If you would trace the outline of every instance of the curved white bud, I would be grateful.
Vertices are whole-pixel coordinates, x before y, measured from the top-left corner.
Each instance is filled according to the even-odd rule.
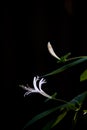
[[[61,59],[56,55],[56,54],[53,49],[52,44],[51,46],[50,42],[48,42],[47,47],[50,54],[59,60]]]

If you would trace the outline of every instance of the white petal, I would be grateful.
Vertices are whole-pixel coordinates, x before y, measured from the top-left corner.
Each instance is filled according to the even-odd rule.
[[[41,93],[36,90],[32,89],[32,91],[28,91],[23,95],[25,96],[30,94],[31,93]]]
[[[39,88],[40,92],[39,93],[48,98],[52,98],[52,97],[44,92],[41,87],[42,87],[42,84],[46,83],[46,81],[43,77],[39,82]]]
[[[42,84],[46,83],[45,79],[43,77],[39,82],[39,90],[42,91],[41,87],[42,85]]]
[[[24,95],[24,97],[30,94],[31,93],[33,92],[27,91]]]
[[[35,89],[35,90],[39,91],[39,90],[37,86],[37,82],[39,79],[38,75],[37,78],[35,76],[33,80],[33,85]]]
[[[19,86],[23,88],[23,89],[31,92],[33,89],[34,88],[30,88],[27,84],[27,87],[23,85],[21,85]]]
[[[59,60],[61,59],[56,55],[56,54],[53,49],[51,44],[49,43],[51,42],[48,42],[47,47],[50,54]]]
[[[46,97],[50,99],[53,97],[47,94],[43,91],[41,91],[41,94]]]
[[[87,112],[84,112],[83,115],[87,114]]]

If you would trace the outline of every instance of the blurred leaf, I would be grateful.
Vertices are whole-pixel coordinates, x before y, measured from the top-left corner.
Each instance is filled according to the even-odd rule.
[[[67,112],[68,111],[63,111],[62,114],[59,115],[54,123],[53,122],[52,128],[55,126],[66,116]]]
[[[87,91],[84,92],[80,94],[70,101],[70,103],[72,103],[76,105],[82,105],[82,104],[85,100],[87,97]]]
[[[84,110],[82,111],[87,113],[87,110]]]
[[[28,122],[24,127],[24,129],[30,125],[31,125],[37,121],[45,117],[58,110],[59,109],[61,111],[63,111],[63,113],[57,117],[56,121],[54,122],[53,127],[57,124],[64,118],[68,111],[73,110],[77,111],[81,108],[80,107],[85,99],[87,98],[87,91],[86,91],[82,93],[77,96],[70,101],[62,105],[52,108],[41,113],[37,115]],[[45,127],[50,127],[50,122],[49,124]],[[78,106],[78,107],[75,106],[79,105]]]
[[[33,118],[25,125],[23,129],[24,129],[30,125],[31,125],[37,121],[45,117],[59,109],[61,107],[57,106],[59,107],[55,107],[51,109],[45,111],[37,115]]]
[[[81,74],[80,79],[81,82],[85,80],[87,80],[87,69]]]
[[[76,111],[74,116],[73,119],[73,128],[76,124],[77,120],[78,111]]]
[[[52,120],[48,122],[42,129],[43,130],[50,130],[54,120]]]
[[[72,110],[76,111],[80,110],[81,106],[87,97],[87,91],[86,91],[82,93],[77,96],[65,104],[64,104],[60,106],[60,110],[67,109],[67,111]]]
[[[46,77],[44,76],[48,76],[52,75],[57,74],[64,71],[65,70],[71,67],[83,62],[87,60],[87,56],[86,58],[82,58],[80,59],[67,64],[51,72],[45,75],[42,76]]]

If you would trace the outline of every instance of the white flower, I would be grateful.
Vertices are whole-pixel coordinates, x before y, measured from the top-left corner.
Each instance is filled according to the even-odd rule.
[[[83,115],[86,115],[87,113],[87,112],[84,112]]]
[[[35,77],[34,76],[33,83],[34,88],[32,88],[27,85],[28,86],[20,85],[20,88],[21,86],[24,90],[28,90],[27,91],[24,95],[25,96],[30,94],[31,93],[38,93],[46,97],[51,99],[52,97],[43,91],[41,87],[42,87],[42,84],[46,83],[45,79],[43,78],[39,79],[39,76]],[[39,87],[37,87],[37,81],[39,81],[38,84]]]
[[[50,42],[48,42],[47,47],[50,54],[59,60],[61,59],[56,55],[56,54],[53,49],[52,44],[51,46]]]
[[[83,110],[83,115],[86,115],[87,114],[87,110]]]

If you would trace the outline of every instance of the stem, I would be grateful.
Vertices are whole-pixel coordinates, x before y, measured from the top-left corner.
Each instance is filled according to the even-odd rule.
[[[53,97],[52,99],[56,101],[58,101],[64,103],[69,103],[65,100],[59,99],[57,99]]]
[[[57,99],[53,97],[52,99],[56,101],[58,101],[62,103],[69,104],[71,105],[73,110],[76,110],[77,108],[77,106],[76,108],[74,104],[69,102],[65,100],[59,99]]]
[[[81,56],[77,57],[73,57],[65,60],[68,61],[74,60],[82,58],[87,58],[87,56]]]

